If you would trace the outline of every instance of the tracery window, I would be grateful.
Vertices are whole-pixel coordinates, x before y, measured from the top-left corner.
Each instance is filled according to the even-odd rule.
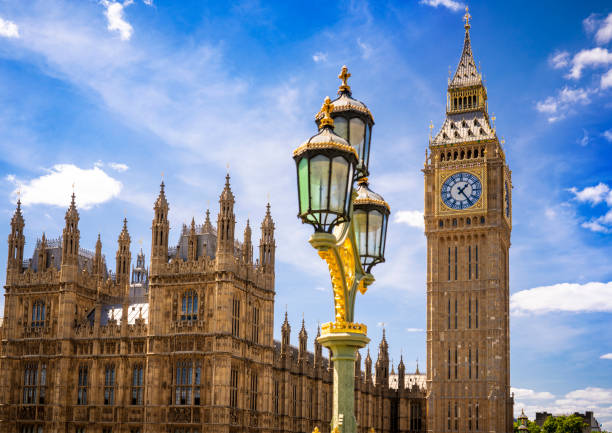
[[[37,396],[42,390],[42,404],[44,404],[44,379],[41,378],[42,386],[39,382],[38,377],[38,365],[35,363],[31,364],[27,364],[24,371],[23,394],[23,404],[37,404]],[[42,368],[46,375],[45,365],[43,364]]]
[[[175,405],[200,405],[201,363],[202,362],[196,361],[195,363],[191,360],[181,360],[176,363],[175,388]]]
[[[273,399],[274,409],[274,414],[278,415],[279,413],[279,403],[280,385],[278,380],[274,380],[274,395]]]
[[[22,425],[21,428],[20,432],[23,433],[43,433],[43,428],[42,426],[30,425]]]
[[[232,367],[230,374],[230,405],[233,409],[238,407],[238,377],[239,373],[237,368]]]
[[[80,365],[78,371],[78,377],[77,400],[77,405],[87,405],[88,378],[88,365]]]
[[[181,320],[197,320],[198,310],[198,295],[192,291],[188,291],[183,295],[182,299],[181,316]]]
[[[254,307],[253,309],[252,326],[252,339],[253,343],[259,343],[259,319],[260,311],[258,307]]]
[[[251,376],[250,399],[250,410],[253,411],[257,411],[257,405],[258,383],[258,376],[256,372],[252,372]]]
[[[232,301],[232,336],[239,338],[240,336],[240,300],[235,297]]]
[[[46,304],[41,300],[37,300],[39,301],[35,301],[32,307],[32,314],[31,327],[40,327],[44,326],[46,314]]]
[[[144,382],[143,381],[143,368],[142,364],[138,364],[133,367],[132,382],[132,390],[131,405],[142,405],[143,403]]]
[[[104,405],[114,405],[115,376],[115,365],[109,365],[105,368],[104,391]]]

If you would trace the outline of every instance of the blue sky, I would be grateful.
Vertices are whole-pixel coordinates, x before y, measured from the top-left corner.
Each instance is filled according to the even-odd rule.
[[[437,128],[443,121],[448,70],[456,68],[463,42],[463,3],[452,0],[352,2],[244,2],[96,1],[0,1],[0,211],[7,233],[18,189],[23,191],[28,256],[43,231],[50,237],[59,237],[73,181],[81,214],[81,247],[93,249],[98,231],[111,268],[124,214],[137,252],[140,243],[148,253],[152,207],[163,172],[170,204],[171,238],[175,243],[181,226],[193,218],[202,223],[207,206],[215,217],[228,163],[235,195],[239,237],[249,217],[256,236],[269,196],[277,228],[276,335],[287,305],[295,342],[303,314],[312,341],[318,323],[330,320],[333,313],[327,268],[307,242],[310,231],[296,220],[295,168],[290,152],[315,132],[313,117],[326,96],[335,94],[341,65],[349,66],[353,95],[367,104],[375,118],[371,165],[371,186],[388,200],[392,208],[386,263],[375,268],[376,283],[357,303],[357,318],[368,325],[375,357],[384,322],[395,364],[402,354],[409,370],[414,370],[416,358],[425,359],[425,239],[422,226],[423,192],[422,166],[431,120]],[[514,224],[511,253],[511,380],[518,404],[532,416],[537,408],[557,412],[590,409],[612,428],[612,162],[612,6],[607,2],[504,2],[470,1],[472,46],[487,83],[489,103],[513,173]],[[6,248],[0,248],[0,275],[5,276]]]

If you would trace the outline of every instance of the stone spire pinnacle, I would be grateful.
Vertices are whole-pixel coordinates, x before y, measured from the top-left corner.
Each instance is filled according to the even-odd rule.
[[[206,211],[206,215],[204,224],[202,227],[202,233],[212,233],[213,231],[213,227],[210,218],[210,211],[208,208]]]
[[[129,282],[131,261],[131,254],[130,249],[131,239],[127,227],[127,218],[124,217],[122,230],[118,238],[118,247],[116,255],[116,271],[117,282],[129,286]]]
[[[274,274],[275,252],[275,244],[274,235],[275,225],[270,213],[270,203],[267,203],[266,208],[266,213],[263,221],[261,225],[260,254],[259,262],[265,272],[272,275]]]
[[[470,33],[469,31],[471,26],[468,22],[471,17],[466,6],[466,13],[464,17],[466,21],[465,26],[465,36],[463,49],[460,60],[455,73],[449,84],[449,88],[454,87],[465,87],[477,85],[482,85],[482,79],[474,60],[471,46]]]
[[[251,238],[252,233],[249,220],[247,218],[247,222],[244,233],[243,248],[242,255],[244,263],[248,264],[252,264],[253,258],[253,248]]]
[[[154,205],[154,217],[152,222],[151,261],[151,274],[156,275],[162,265],[168,262],[168,245],[169,223],[168,218],[169,206],[165,194],[165,187],[163,180],[160,185],[160,191]]]
[[[97,239],[95,247],[95,254],[92,269],[92,273],[100,277],[102,273],[102,246],[100,233],[98,233]]]
[[[281,328],[281,354],[286,355],[290,344],[290,337],[291,327],[288,320],[288,314],[286,310],[284,321]]]
[[[197,235],[196,230],[195,219],[193,216],[191,223],[188,236],[188,261],[195,261],[197,258]]]

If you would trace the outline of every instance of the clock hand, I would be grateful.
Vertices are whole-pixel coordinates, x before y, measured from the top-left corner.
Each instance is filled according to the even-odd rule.
[[[465,187],[464,190],[461,190],[460,193],[464,195],[466,198],[468,202],[468,204],[469,202],[471,206],[472,202],[466,194],[464,193]]]

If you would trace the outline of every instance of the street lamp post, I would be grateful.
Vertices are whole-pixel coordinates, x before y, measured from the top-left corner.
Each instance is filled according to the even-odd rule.
[[[354,99],[346,80],[351,76],[344,65],[339,77],[342,81],[336,101],[331,102],[328,96],[316,118],[320,131],[295,150],[293,156],[297,166],[299,217],[303,222],[313,226],[314,232],[309,241],[328,265],[333,289],[335,320],[322,325],[320,343],[331,350],[334,369],[333,406],[331,428],[337,433],[356,433],[357,425],[354,413],[354,370],[357,350],[364,347],[369,342],[366,325],[354,322],[354,309],[357,292],[364,294],[375,279],[370,272],[373,266],[384,261],[387,226],[390,208],[381,196],[370,190],[367,177],[373,116],[364,104]]]

